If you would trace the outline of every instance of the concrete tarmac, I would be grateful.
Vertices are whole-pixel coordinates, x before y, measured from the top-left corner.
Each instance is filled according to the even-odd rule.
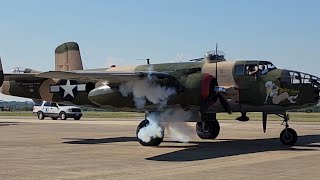
[[[257,121],[242,122],[234,121],[220,121],[221,133],[216,140],[202,140],[197,137],[194,130],[192,134],[192,141],[188,143],[177,143],[166,137],[160,147],[143,147],[137,141],[135,135],[136,126],[140,123],[138,119],[88,119],[84,118],[79,121],[69,120],[64,121],[58,120],[38,120],[34,117],[0,117],[0,180],[20,179],[113,179],[131,179],[227,179],[320,179],[320,123],[291,122],[290,126],[298,132],[299,138],[296,146],[290,147],[282,145],[279,139],[279,134],[283,128],[280,121],[268,122],[267,134],[263,134],[261,122]],[[193,128],[196,123],[189,123]]]

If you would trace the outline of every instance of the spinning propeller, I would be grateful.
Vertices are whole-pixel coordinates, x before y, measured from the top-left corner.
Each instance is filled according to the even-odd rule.
[[[215,66],[216,75],[215,80],[216,78],[216,82],[214,85],[210,84],[209,96],[205,99],[203,104],[200,108],[201,113],[205,113],[208,109],[211,104],[212,106],[212,102],[216,101],[218,98],[221,105],[225,111],[226,112],[230,114],[232,113],[231,107],[230,106],[228,102],[221,94],[226,92],[226,89],[218,86],[218,60],[219,62],[218,55],[217,45],[216,43],[215,57],[214,55],[215,59],[216,67]],[[212,81],[211,83],[213,83]]]

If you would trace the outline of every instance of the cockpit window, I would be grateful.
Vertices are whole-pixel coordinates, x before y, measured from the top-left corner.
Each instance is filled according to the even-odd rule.
[[[301,82],[301,77],[299,73],[297,72],[289,72],[290,74],[291,80],[291,84],[300,84]]]
[[[251,76],[255,76],[255,77],[260,75],[264,75],[273,70],[277,68],[271,63],[266,61],[262,61],[258,62],[253,61],[246,64],[239,64],[235,66],[235,75],[238,76],[244,76],[242,75]],[[252,64],[249,64],[250,63]]]
[[[259,69],[257,64],[249,64],[247,65],[246,66],[246,75],[253,76],[251,75],[256,75],[258,73]]]
[[[259,71],[261,75],[264,75],[273,70],[277,68],[272,64],[272,63],[264,61],[261,61],[259,64]]]
[[[236,65],[235,68],[235,75],[237,76],[241,76],[245,75],[245,69],[244,65]]]

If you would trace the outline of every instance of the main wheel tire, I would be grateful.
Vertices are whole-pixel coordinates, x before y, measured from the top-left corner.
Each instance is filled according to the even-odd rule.
[[[52,117],[52,120],[57,120],[59,118],[56,117]]]
[[[60,112],[59,116],[61,120],[66,120],[67,118],[66,113],[62,111],[63,112]]]
[[[151,137],[151,140],[149,142],[145,142],[140,139],[139,140],[138,134],[140,130],[141,129],[148,126],[149,125],[149,121],[147,120],[143,120],[138,126],[136,132],[136,136],[139,142],[142,146],[159,146],[163,140],[164,136],[164,130],[162,130],[162,136],[160,139],[159,137],[155,138]]]
[[[37,116],[39,120],[43,120],[45,117],[43,112],[41,111],[40,110],[37,114]]]
[[[220,130],[220,126],[218,121],[216,120],[212,121],[200,122],[197,122],[196,127],[196,131],[198,136],[202,139],[215,139],[219,134]]]
[[[280,134],[280,138],[281,142],[285,145],[290,145],[292,146],[297,142],[298,136],[295,130],[291,128],[289,128],[282,130],[282,132]]]
[[[75,117],[74,120],[80,120],[80,117]]]

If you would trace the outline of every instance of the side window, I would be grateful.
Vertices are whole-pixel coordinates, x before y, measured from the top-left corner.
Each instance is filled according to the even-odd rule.
[[[268,71],[268,66],[266,65],[259,65],[259,71],[260,73],[259,74],[263,75],[267,74],[269,70]]]
[[[51,106],[51,103],[49,102],[45,102],[44,106]]]
[[[57,104],[55,103],[51,103],[52,108],[53,107],[57,107]]]
[[[290,72],[291,80],[291,84],[301,84],[301,77],[299,73],[295,72]]]
[[[246,65],[246,75],[253,76],[255,76],[257,74],[258,70],[259,70],[257,65],[255,64],[249,64],[251,65]]]
[[[281,83],[283,83],[290,84],[291,82],[291,77],[289,72],[287,71],[283,71],[283,75],[281,77]]]
[[[303,76],[303,78],[302,79],[304,84],[308,84],[311,83],[311,76],[307,74],[302,74],[301,72],[301,76]]]
[[[236,65],[235,68],[235,75],[238,76],[243,76],[245,73],[245,69],[244,65]]]

